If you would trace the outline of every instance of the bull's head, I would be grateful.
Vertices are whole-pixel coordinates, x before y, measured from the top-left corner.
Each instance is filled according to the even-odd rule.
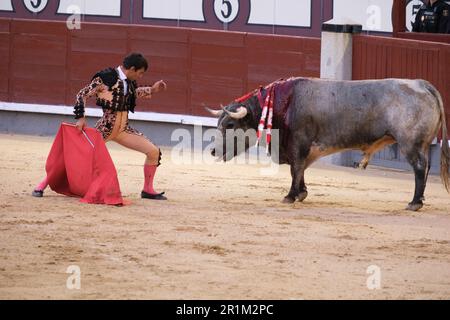
[[[254,104],[257,102],[256,97],[253,99],[248,99],[248,101],[240,102],[234,102],[218,110],[214,110],[207,108],[205,109],[218,118],[217,132],[215,142],[215,147],[211,152],[212,156],[220,158],[224,161],[227,161],[247,150],[256,138],[256,132],[255,130],[257,125],[255,121],[254,110]]]

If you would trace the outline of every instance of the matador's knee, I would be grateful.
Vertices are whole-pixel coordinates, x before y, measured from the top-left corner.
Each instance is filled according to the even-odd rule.
[[[151,151],[147,153],[146,154],[148,161],[154,162],[153,161],[154,158],[155,160],[155,152],[153,151]],[[161,162],[162,154],[161,150],[158,147],[158,159],[157,164],[154,165],[159,166],[160,166]]]

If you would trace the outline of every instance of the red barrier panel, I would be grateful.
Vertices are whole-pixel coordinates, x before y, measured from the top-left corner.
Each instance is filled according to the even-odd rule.
[[[10,47],[11,49],[10,40],[10,20],[0,20],[0,61],[3,61],[0,65],[0,100],[8,100],[9,84],[9,77],[6,75],[9,75],[10,57]]]
[[[191,33],[190,45],[191,53],[191,69],[190,78],[191,106],[193,114],[207,114],[201,106],[202,102],[215,107],[220,107],[220,103],[227,104],[247,90],[246,86],[247,82],[247,60],[245,46],[246,34],[234,32],[198,30],[193,30]]]
[[[450,45],[443,43],[426,42],[422,41],[390,38],[359,35],[353,37],[353,80],[366,79],[397,78],[424,79],[430,81],[440,92],[443,98],[446,111],[447,121],[447,125],[450,129]]]
[[[265,35],[183,28],[92,23],[82,23],[82,30],[68,30],[64,22],[0,19],[0,57],[4,63],[0,67],[0,80],[0,100],[29,103],[73,105],[76,93],[89,82],[94,73],[105,67],[119,65],[126,54],[133,51],[142,52],[150,61],[150,69],[139,83],[150,84],[162,78],[168,83],[168,91],[156,95],[150,100],[140,99],[136,110],[197,115],[207,115],[201,104],[216,106],[227,103],[260,85],[264,85],[281,77],[298,76],[320,76],[320,39],[284,36]],[[91,100],[87,104],[93,107],[95,102]]]
[[[149,59],[150,69],[146,74],[141,82],[143,84],[150,84],[160,79],[164,79],[170,88],[165,93],[157,94],[151,99],[138,101],[138,110],[147,110],[168,113],[191,114],[190,109],[190,82],[189,77],[191,65],[190,60],[190,49],[189,45],[190,33],[189,29],[178,29],[166,27],[128,27],[128,33],[129,51],[135,51],[140,52]]]
[[[450,34],[439,34],[427,33],[405,32],[400,32],[396,34],[396,37],[406,39],[423,41],[432,42],[437,42],[450,44]]]
[[[13,19],[10,28],[10,46],[10,66],[9,77],[10,81],[9,96],[11,101],[30,103],[63,104],[66,93],[67,58],[67,30],[64,24],[55,22],[42,23],[38,25],[31,21],[25,21],[15,22]]]

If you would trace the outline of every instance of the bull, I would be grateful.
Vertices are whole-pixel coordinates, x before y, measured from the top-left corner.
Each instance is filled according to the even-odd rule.
[[[444,108],[441,96],[435,87],[425,80],[389,79],[353,81],[343,81],[296,77],[274,83],[273,129],[279,129],[279,162],[290,165],[292,180],[289,192],[283,199],[283,203],[292,203],[297,200],[302,201],[308,196],[304,175],[305,170],[316,160],[328,155],[346,150],[361,150],[364,155],[360,165],[365,168],[373,154],[387,146],[396,143],[415,172],[415,187],[413,199],[407,206],[407,210],[416,211],[423,207],[424,193],[430,168],[429,149],[430,145],[441,129],[443,142],[441,147],[440,174],[443,185],[450,193],[449,170],[450,157]],[[239,149],[227,150],[226,135],[239,129],[245,130],[252,129],[257,130],[262,111],[261,103],[269,92],[269,86],[257,88],[241,99],[236,100],[219,110],[206,109],[219,118],[217,128],[224,141],[216,141],[212,155],[219,155],[226,161],[239,154]],[[251,145],[245,142],[245,151]]]

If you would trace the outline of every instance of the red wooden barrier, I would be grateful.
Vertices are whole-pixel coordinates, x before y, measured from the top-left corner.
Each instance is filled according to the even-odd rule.
[[[353,80],[366,79],[397,78],[424,79],[430,81],[440,92],[443,98],[446,111],[448,129],[450,126],[450,44],[391,38],[358,35],[353,37]]]
[[[427,33],[407,32],[400,32],[395,35],[399,38],[414,40],[433,42],[437,42],[450,44],[450,34],[437,34]]]
[[[10,56],[10,47],[11,49],[10,40],[10,26],[9,21],[0,19],[0,61],[3,61],[0,64],[0,100],[4,101],[9,99],[9,79],[8,74],[9,76]]]
[[[199,115],[206,115],[201,103],[217,107],[221,103],[225,104],[248,91],[282,77],[297,76],[320,76],[320,39],[243,33],[169,27],[139,26],[93,23],[83,23],[81,30],[68,30],[63,22],[0,19],[0,56],[2,63],[0,67],[0,100],[16,102],[73,105],[76,93],[89,82],[94,73],[105,67],[119,65],[126,54],[133,51],[142,52],[150,61],[150,69],[140,83],[150,84],[159,79],[166,79],[169,89],[149,100],[141,99],[138,103],[137,111],[147,111]],[[88,104],[93,107],[95,101],[91,100]]]

